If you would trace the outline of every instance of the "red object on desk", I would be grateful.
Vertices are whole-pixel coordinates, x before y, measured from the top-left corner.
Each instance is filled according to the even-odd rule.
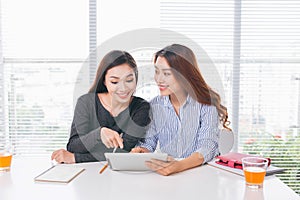
[[[235,152],[231,152],[229,153],[215,157],[219,160],[216,160],[216,163],[221,165],[228,166],[228,167],[242,169],[242,158],[247,157],[261,157],[257,155],[244,154]],[[265,158],[269,160],[268,165],[268,167],[271,163],[271,159],[269,158]]]

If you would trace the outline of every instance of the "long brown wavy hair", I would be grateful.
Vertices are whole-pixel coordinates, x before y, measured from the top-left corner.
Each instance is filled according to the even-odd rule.
[[[221,104],[221,100],[220,95],[208,86],[199,70],[198,63],[195,55],[192,50],[185,46],[178,44],[172,44],[155,53],[154,58],[154,64],[158,57],[164,57],[167,61],[171,68],[174,75],[176,79],[189,95],[194,99],[203,104],[210,105],[214,105],[217,109],[220,120],[224,128],[231,130],[228,126],[230,123],[228,120],[227,108]]]

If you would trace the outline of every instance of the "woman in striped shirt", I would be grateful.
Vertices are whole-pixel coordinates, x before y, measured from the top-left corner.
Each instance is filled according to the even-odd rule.
[[[186,170],[203,164],[209,161],[219,154],[218,147],[219,134],[222,127],[227,128],[228,121],[227,120],[228,116],[227,109],[221,103],[220,96],[207,85],[199,70],[196,58],[192,50],[185,46],[177,44],[173,44],[162,49],[154,55],[155,71],[155,79],[160,91],[160,96],[155,97],[150,103],[153,114],[153,118],[150,127],[147,132],[147,135],[143,142],[139,142],[138,146],[130,152],[137,153],[151,152],[155,151],[159,142],[160,151],[166,153],[175,158],[184,158],[179,160],[170,159],[167,163],[159,160],[154,160],[147,162],[147,166],[158,173],[164,175],[168,175]]]

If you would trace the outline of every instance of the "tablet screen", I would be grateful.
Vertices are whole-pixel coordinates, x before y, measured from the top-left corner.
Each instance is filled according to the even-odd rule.
[[[104,153],[105,156],[108,162],[111,169],[113,170],[136,171],[149,171],[150,169],[145,165],[145,161],[148,161],[152,159],[152,158],[161,160],[166,161],[167,159],[167,154],[165,153]]]

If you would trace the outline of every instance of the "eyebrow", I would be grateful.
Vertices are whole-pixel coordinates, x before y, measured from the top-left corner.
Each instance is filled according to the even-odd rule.
[[[173,69],[169,68],[164,68],[160,70],[167,71],[171,71]],[[160,69],[156,66],[155,64],[155,68],[158,69]]]
[[[108,78],[113,79],[120,79],[120,77],[115,76],[111,76]],[[130,74],[126,76],[126,78],[133,77],[133,74]]]

